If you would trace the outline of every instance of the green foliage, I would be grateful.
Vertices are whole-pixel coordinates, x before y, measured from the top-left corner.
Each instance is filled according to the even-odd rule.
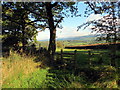
[[[106,40],[108,42],[116,42],[120,40],[119,37],[120,39],[120,35],[119,31],[120,33],[119,27],[119,23],[120,13],[117,13],[120,11],[120,7],[119,9],[120,6],[119,2],[98,2],[100,3],[96,2],[84,2],[89,6],[86,9],[85,13],[85,17],[86,15],[87,17],[92,14],[100,14],[103,16],[100,19],[96,20],[97,19],[91,20],[90,20],[86,22],[79,26],[78,25],[78,30],[82,28],[82,26],[85,30],[88,26],[92,25],[91,29],[92,31],[92,33],[97,33],[98,35],[98,36],[97,40],[99,41]]]
[[[36,59],[36,57],[22,56],[16,53],[11,52],[11,55],[7,58],[3,58],[3,83],[2,88],[53,88],[76,88],[119,88],[118,82],[119,78],[119,72],[118,72],[116,67],[111,67],[113,66],[108,65],[107,55],[102,56],[107,59],[103,60],[106,61],[103,65],[98,64],[96,63],[92,63],[92,65],[89,65],[89,63],[88,50],[78,50],[77,53],[77,60],[78,68],[76,71],[70,70],[58,70],[51,68],[45,68],[41,69],[35,67],[40,65],[40,63],[38,63],[38,64],[32,61]],[[98,53],[98,56],[94,56],[92,60],[97,62],[98,57],[99,59],[99,54],[102,52],[108,52],[105,50],[100,50],[102,51],[94,50],[92,52],[97,55]],[[67,52],[74,52],[74,50],[72,49],[65,49],[62,51]],[[42,57],[38,59],[44,61],[45,58],[42,58]],[[60,50],[61,49],[57,49],[58,53]],[[83,70],[83,72],[80,72],[80,70]],[[4,73],[5,72],[7,73]]]
[[[2,34],[7,36],[2,39],[3,45],[3,46],[7,46],[8,48],[8,46],[12,47],[16,45],[16,46],[20,43],[27,44],[29,40],[34,41],[36,40],[36,36],[37,32],[35,27],[35,23],[34,22],[30,23],[31,21],[28,15],[30,14],[25,10],[27,9],[22,8],[22,4],[23,4],[22,2],[20,3],[17,2],[16,4],[11,2],[6,2],[5,4],[5,1],[2,5],[2,27],[3,25],[2,31],[3,33]]]
[[[64,43],[61,41],[62,42],[58,41],[57,42],[57,48],[64,48]]]

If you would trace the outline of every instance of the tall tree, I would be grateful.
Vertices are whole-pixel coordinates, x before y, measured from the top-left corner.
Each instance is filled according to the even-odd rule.
[[[77,11],[77,7],[73,5],[76,3],[66,2],[67,3],[59,2],[42,2],[40,3],[28,3],[28,5],[30,4],[34,6],[35,7],[29,8],[28,8],[26,4],[24,6],[26,9],[27,10],[30,12],[32,17],[34,17],[35,20],[38,21],[38,27],[41,27],[44,31],[47,27],[50,31],[50,37],[48,50],[51,63],[53,63],[54,59],[54,56],[56,48],[56,28],[61,28],[61,25],[60,24],[65,16],[70,16],[65,12],[70,12],[75,15],[76,15]]]
[[[120,16],[119,9],[120,11],[119,4],[120,3],[114,2],[102,2],[98,3],[94,2],[94,3],[87,2],[88,5],[93,12],[93,13],[98,14],[104,14],[102,18],[98,20],[89,21],[89,22],[83,24],[83,25],[81,26],[86,25],[86,27],[90,25],[91,24],[95,27],[91,28],[93,31],[93,32],[97,32],[102,34],[102,35],[106,36],[105,39],[106,37],[106,41],[112,42],[116,43],[115,42],[119,40],[118,38],[119,38],[120,29],[119,25],[120,19],[119,14]]]
[[[25,34],[25,29],[26,25],[30,24],[35,23],[35,26],[41,30],[45,30],[47,27],[50,31],[50,36],[49,45],[48,49],[51,62],[55,61],[54,60],[54,56],[56,48],[56,28],[61,28],[61,25],[60,24],[65,16],[68,17],[70,13],[69,13],[70,11],[73,17],[74,14],[75,16],[78,11],[77,10],[77,6],[76,8],[75,3],[71,2],[37,2],[39,3],[35,2],[25,2],[27,3],[22,2],[20,3],[8,3],[2,4],[9,9],[9,7],[13,11],[18,10],[16,11],[20,13],[17,15],[19,15],[17,19],[18,21],[14,20],[12,16],[4,14],[3,16],[7,16],[5,17],[11,21],[11,22],[15,22],[15,23],[20,25],[20,28],[22,32],[23,36],[23,38],[24,38],[22,42],[23,42],[23,47],[25,43],[24,44]],[[26,18],[33,21],[30,22],[25,22],[27,21]]]
[[[2,12],[3,28],[2,27],[3,35],[7,36],[6,37],[2,39],[5,41],[3,41],[5,44],[5,46],[7,42],[9,46],[11,42],[11,46],[18,44],[20,42],[22,42],[23,46],[23,49],[27,43],[28,40],[33,40],[35,36],[37,33],[35,26],[35,24],[30,20],[28,16],[30,14],[23,8],[22,7],[21,3],[13,3],[7,2],[9,3],[3,3],[2,6],[3,7]]]
[[[90,21],[78,27],[78,29],[84,26],[85,28],[90,25],[92,24],[94,26],[91,28],[93,32],[96,32],[102,35],[101,36],[99,39],[101,40],[104,39],[109,42],[116,43],[118,40],[119,42],[120,34],[120,26],[119,28],[120,22],[120,16],[119,9],[120,11],[120,6],[119,2],[86,2],[87,6],[88,4],[89,9],[87,9],[87,15],[89,12],[89,16],[91,13],[98,14],[103,14],[103,17],[101,19],[97,20]],[[115,66],[116,49],[116,45],[110,45],[112,46],[111,49],[111,65],[114,66]]]

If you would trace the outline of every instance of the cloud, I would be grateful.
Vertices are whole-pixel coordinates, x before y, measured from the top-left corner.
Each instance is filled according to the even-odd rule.
[[[82,36],[90,34],[90,32],[86,30],[81,30],[77,31],[77,28],[71,27],[65,27],[62,29],[57,28],[56,37],[59,38],[65,38],[69,37]],[[39,32],[37,38],[37,40],[42,40],[49,39],[50,35],[48,28],[47,30],[43,31],[44,32]]]
[[[57,38],[64,38],[69,37],[80,36],[87,35],[89,33],[84,30],[81,30],[77,31],[77,28],[67,27],[63,28],[62,30],[58,29],[57,34]]]
[[[99,14],[92,14],[85,20],[87,21],[91,21],[101,19],[103,17]]]
[[[81,30],[77,31],[77,27],[69,26],[64,26],[63,29],[61,29],[57,28],[56,37],[59,38],[73,37],[78,36],[82,36],[90,34],[91,32],[90,28],[93,26],[88,26],[85,30]],[[48,29],[44,30],[46,31],[40,32],[38,33],[37,40],[42,40],[49,39],[50,38],[50,34]],[[97,20],[103,17],[99,14],[92,14],[86,19],[86,23],[88,21]],[[75,22],[76,24],[78,23],[76,22]]]
[[[50,35],[49,30],[47,28],[45,31],[39,32],[37,36],[37,40],[42,40],[49,39]]]

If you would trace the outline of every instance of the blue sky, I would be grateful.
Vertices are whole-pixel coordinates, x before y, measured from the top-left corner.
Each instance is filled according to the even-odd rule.
[[[82,13],[82,16],[80,17],[69,17],[67,18],[65,17],[62,23],[61,23],[63,27],[62,29],[57,28],[57,30],[56,37],[59,38],[73,37],[78,36],[82,36],[91,34],[91,31],[89,27],[85,29],[86,30],[81,29],[78,31],[77,32],[77,27],[82,24],[89,20],[91,20],[96,19],[101,17],[102,16],[98,15],[91,14],[88,18],[84,17],[84,12],[86,8],[86,4],[85,6],[84,2],[79,2],[79,5],[78,10],[81,15]],[[41,32],[38,33],[37,40],[42,40],[49,39],[50,33],[49,35],[49,31],[47,28],[45,31]]]

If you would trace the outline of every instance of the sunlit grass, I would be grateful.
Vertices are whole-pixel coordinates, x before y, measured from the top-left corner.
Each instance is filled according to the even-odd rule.
[[[14,53],[12,52],[10,56],[6,58],[3,58],[2,65],[2,87],[5,88],[27,88],[31,87],[31,88],[35,87],[39,87],[43,80],[45,80],[46,73],[45,75],[46,72],[47,74],[47,69],[42,70],[41,68],[37,68],[37,66],[40,66],[41,62],[37,62],[37,63],[33,61],[37,58],[33,56],[29,56],[23,55],[22,56],[14,52]]]
[[[79,51],[89,51],[91,49],[62,49],[64,51],[68,51],[72,52],[76,50]],[[61,50],[61,48],[57,48],[56,51],[58,52],[62,51]]]
[[[90,51],[94,53],[96,55],[91,58],[92,63],[93,62],[98,62],[99,57],[100,58],[99,54],[105,52],[105,50],[101,51],[93,50],[77,49],[77,61],[78,67],[81,69],[85,69],[83,70],[87,71],[81,74],[78,69],[78,73],[76,76],[73,71],[74,70],[55,70],[55,71],[51,68],[46,68],[48,67],[43,68],[41,67],[37,67],[43,64],[43,63],[41,62],[45,60],[44,56],[37,58],[35,56],[30,56],[22,55],[22,56],[16,53],[11,52],[11,54],[9,57],[5,58],[3,58],[2,67],[2,88],[118,88],[117,80],[119,79],[118,73],[116,73],[116,68],[109,65],[109,59],[107,55],[105,54],[102,56],[104,61],[104,63],[103,65],[94,63],[91,64],[93,65],[89,65],[89,60],[88,51]],[[73,53],[76,49],[63,49],[63,52]],[[97,80],[93,82],[90,81],[93,79],[90,79],[97,76],[97,75],[99,76]],[[108,70],[115,71],[115,74],[113,71],[112,73],[106,72],[98,72],[101,71],[106,71]],[[62,49],[57,49],[57,52],[60,52],[61,50]],[[37,59],[38,59],[39,62],[35,62],[33,61]],[[93,72],[92,76],[89,76],[93,70],[94,74]],[[88,73],[88,75],[84,74],[86,73]],[[50,72],[50,70],[52,71],[54,72]],[[67,74],[64,72],[68,72]],[[98,71],[97,73],[95,72]]]

